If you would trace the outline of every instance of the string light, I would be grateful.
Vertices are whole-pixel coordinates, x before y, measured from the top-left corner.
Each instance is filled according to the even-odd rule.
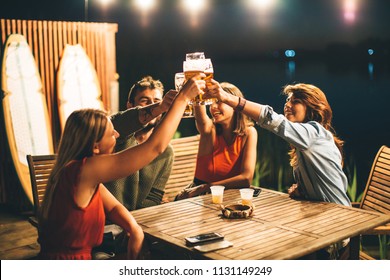
[[[274,0],[250,0],[248,1],[249,6],[256,8],[264,9],[268,8],[273,4]]]
[[[157,1],[155,0],[135,0],[134,2],[134,6],[141,11],[141,24],[144,28],[145,27],[149,26],[150,14],[152,11],[157,5]]]
[[[200,13],[205,10],[206,10],[208,2],[205,0],[182,0],[181,4],[184,11],[189,14],[190,22],[191,26],[195,28],[199,25],[200,19],[199,21]]]
[[[206,5],[206,0],[183,0],[183,2],[184,8],[190,12],[195,13],[197,13],[205,9]]]
[[[344,3],[344,18],[347,22],[351,22],[351,23],[355,21],[356,17],[357,4],[355,0],[346,0]]]
[[[156,1],[154,0],[135,0],[135,5],[141,10],[145,12],[147,12],[153,9],[156,5]]]

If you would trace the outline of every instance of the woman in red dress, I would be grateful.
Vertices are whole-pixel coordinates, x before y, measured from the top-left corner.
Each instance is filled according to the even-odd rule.
[[[144,143],[117,153],[113,153],[118,135],[106,113],[100,110],[92,109],[84,109],[73,112],[68,118],[59,147],[57,161],[50,176],[41,211],[39,217],[39,236],[38,240],[41,246],[40,259],[91,259],[92,248],[98,246],[102,241],[106,214],[108,219],[122,227],[128,234],[129,238],[128,247],[128,258],[136,259],[141,249],[144,237],[143,231],[128,210],[114,198],[102,183],[125,177],[146,165],[165,150],[177,128],[187,103],[205,88],[205,82],[199,78],[205,76],[201,73],[200,77],[195,77],[187,82],[178,94],[166,115],[149,139]]]

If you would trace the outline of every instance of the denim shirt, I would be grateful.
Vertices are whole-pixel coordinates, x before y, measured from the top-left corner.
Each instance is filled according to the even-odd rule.
[[[350,206],[351,204],[346,192],[348,184],[346,176],[341,168],[342,157],[337,147],[334,142],[333,135],[320,124],[314,121],[310,121],[306,123],[295,123],[290,121],[283,115],[275,113],[272,107],[266,105],[262,105],[258,125],[272,132],[281,137],[296,148],[298,163],[293,169],[295,179],[298,185],[299,190],[302,190],[306,199],[330,202]]]

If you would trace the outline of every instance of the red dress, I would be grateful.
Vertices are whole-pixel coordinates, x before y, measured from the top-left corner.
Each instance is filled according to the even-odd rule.
[[[84,208],[77,206],[74,197],[75,191],[78,185],[81,167],[86,162],[86,158],[81,161],[71,161],[65,168],[62,174],[54,196],[47,223],[40,228],[38,241],[41,246],[40,258],[45,259],[91,259],[91,249],[101,244],[103,237],[105,218],[103,203],[100,194],[100,185],[96,190],[91,199],[89,205]]]
[[[242,142],[243,138],[239,136],[236,137],[234,142],[229,146],[226,143],[222,135],[217,135],[214,145],[212,154],[202,156],[198,156],[196,165],[195,178],[205,182],[214,182],[226,179],[235,176],[239,175],[241,173],[242,153]]]

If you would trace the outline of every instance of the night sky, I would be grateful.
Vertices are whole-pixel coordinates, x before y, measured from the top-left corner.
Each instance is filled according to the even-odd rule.
[[[134,4],[135,0],[113,0],[104,7],[98,0],[88,0],[89,5],[88,14],[88,21],[105,22],[115,22],[119,24],[119,33],[128,33],[129,38],[142,36],[146,39],[175,40],[169,44],[175,43],[189,47],[195,43],[207,45],[212,44],[213,48],[257,52],[282,47],[291,47],[320,48],[332,41],[355,43],[368,37],[380,37],[389,39],[390,13],[390,1],[380,0],[262,0],[271,3],[268,8],[251,6],[249,5],[256,0],[206,0],[208,7],[198,13],[197,21],[193,20],[190,14],[180,9],[181,0],[157,0],[158,5],[149,12],[144,18],[141,11]],[[0,18],[83,21],[85,16],[84,5],[84,0],[39,0],[35,1],[25,0],[7,0],[2,2],[0,13]],[[164,41],[156,46],[142,46],[151,49],[158,49],[158,45],[165,45]]]
[[[104,6],[97,0],[88,0],[88,21],[118,23],[117,44],[117,69],[119,76],[121,99],[125,97],[132,83],[148,73],[162,79],[170,88],[173,73],[179,71],[186,52],[203,51],[216,62],[234,60],[249,60],[264,56],[273,56],[277,50],[293,49],[297,48],[308,51],[326,49],[330,44],[339,43],[354,45],[369,38],[390,43],[390,0],[262,0],[269,3],[268,7],[250,5],[256,0],[206,0],[208,6],[194,17],[189,12],[182,9],[182,0],[160,0],[156,6],[145,15],[135,5],[136,0],[111,0],[110,4]],[[84,0],[66,0],[61,1],[51,0],[6,0],[1,3],[0,18],[78,21],[85,21]]]

